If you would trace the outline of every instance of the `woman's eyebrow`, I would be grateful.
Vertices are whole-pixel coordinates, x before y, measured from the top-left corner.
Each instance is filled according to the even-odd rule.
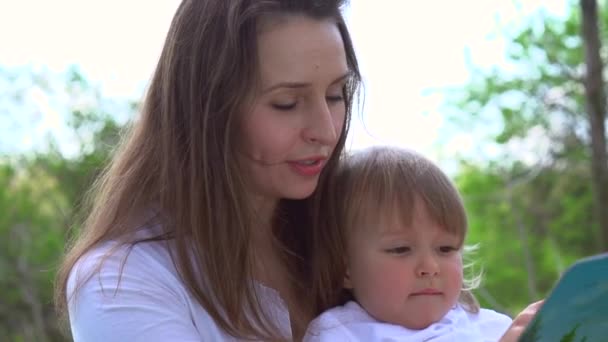
[[[312,86],[312,83],[308,82],[280,82],[268,87],[262,91],[262,94],[265,94],[279,88],[286,88],[295,89],[304,88]],[[347,72],[340,76],[331,82],[330,85],[334,85],[350,77],[351,72]]]
[[[263,94],[267,93],[279,88],[285,88],[296,89],[310,87],[312,84],[309,82],[281,82],[267,88],[263,90]]]
[[[330,83],[330,85],[333,85],[343,81],[347,79],[351,76],[351,72],[349,71],[340,76]]]

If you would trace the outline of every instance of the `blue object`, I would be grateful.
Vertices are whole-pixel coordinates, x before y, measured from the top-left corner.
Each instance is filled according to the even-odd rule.
[[[518,342],[585,342],[608,341],[608,254],[601,254],[577,261],[563,274],[560,280],[546,299],[543,305],[520,338]]]

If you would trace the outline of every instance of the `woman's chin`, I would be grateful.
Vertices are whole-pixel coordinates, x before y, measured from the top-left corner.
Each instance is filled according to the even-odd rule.
[[[311,196],[314,192],[318,183],[315,180],[314,184],[307,184],[304,186],[294,187],[289,189],[283,194],[283,198],[293,200],[302,200],[307,198]]]

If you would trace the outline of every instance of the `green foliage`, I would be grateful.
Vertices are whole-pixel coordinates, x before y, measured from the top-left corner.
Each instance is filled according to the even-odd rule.
[[[0,294],[0,341],[65,341],[57,322],[52,303],[52,293],[55,270],[59,262],[69,230],[78,222],[77,215],[80,202],[93,179],[107,159],[111,149],[117,142],[120,126],[114,119],[103,111],[104,101],[98,93],[77,70],[71,70],[62,87],[48,87],[54,81],[47,73],[24,75],[20,69],[21,78],[30,80],[33,86],[45,88],[49,96],[55,96],[59,93],[68,94],[68,102],[63,104],[66,109],[70,127],[76,134],[79,153],[68,157],[60,150],[59,143],[50,138],[48,150],[9,156],[0,159],[0,260],[0,286],[3,290]],[[13,88],[16,93],[6,96],[19,101],[26,101],[29,87]],[[10,79],[16,77],[5,71],[0,76]],[[89,99],[88,105],[82,106],[82,97]],[[19,108],[19,103],[12,103],[13,108]]]
[[[484,267],[485,280],[481,289],[477,293],[482,304],[515,314],[529,303],[546,295],[564,269],[578,258],[601,251],[599,228],[593,214],[593,201],[589,130],[584,108],[584,88],[582,82],[584,63],[580,33],[580,16],[577,4],[573,3],[569,16],[565,20],[538,15],[532,18],[509,38],[509,66],[503,69],[475,70],[470,85],[458,91],[451,103],[459,111],[452,121],[456,126],[469,130],[481,127],[487,131],[489,121],[500,129],[490,133],[491,140],[479,143],[497,144],[502,150],[498,157],[485,165],[472,165],[463,161],[457,180],[470,216],[470,229],[469,244],[480,243],[480,249],[477,255]],[[608,11],[600,6],[600,25],[608,22]],[[601,38],[604,46],[608,45],[608,31],[604,25]]]
[[[588,135],[581,129],[584,124],[583,86],[582,81],[584,66],[582,43],[580,36],[580,16],[577,7],[573,3],[569,17],[565,20],[540,15],[530,18],[528,24],[520,29],[510,40],[507,50],[509,67],[501,69],[483,70],[476,70],[470,83],[464,92],[460,92],[456,104],[463,112],[468,113],[463,120],[460,116],[457,120],[467,125],[471,124],[471,117],[475,117],[478,124],[489,121],[502,123],[500,131],[494,137],[495,141],[502,144],[516,138],[525,138],[533,127],[540,127],[546,135],[557,140],[569,134],[573,134],[584,142]],[[608,12],[602,8],[600,22],[608,22]],[[556,145],[553,152],[558,152],[562,146]],[[603,38],[607,37],[605,29]]]
[[[485,304],[514,314],[531,301],[539,299],[553,286],[555,280],[567,265],[595,248],[596,238],[585,228],[593,225],[589,210],[591,203],[591,189],[588,183],[571,182],[560,187],[560,181],[589,176],[573,174],[576,170],[569,169],[561,171],[546,169],[532,173],[522,173],[523,165],[504,167],[493,165],[486,167],[465,165],[456,180],[463,196],[469,216],[469,243],[481,245],[476,255],[485,269],[484,292],[480,299]]]

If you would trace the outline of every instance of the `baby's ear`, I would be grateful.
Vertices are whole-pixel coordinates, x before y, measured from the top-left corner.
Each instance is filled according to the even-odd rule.
[[[350,278],[350,272],[348,268],[347,267],[345,274],[343,283],[343,287],[346,289],[353,289],[353,287]]]

